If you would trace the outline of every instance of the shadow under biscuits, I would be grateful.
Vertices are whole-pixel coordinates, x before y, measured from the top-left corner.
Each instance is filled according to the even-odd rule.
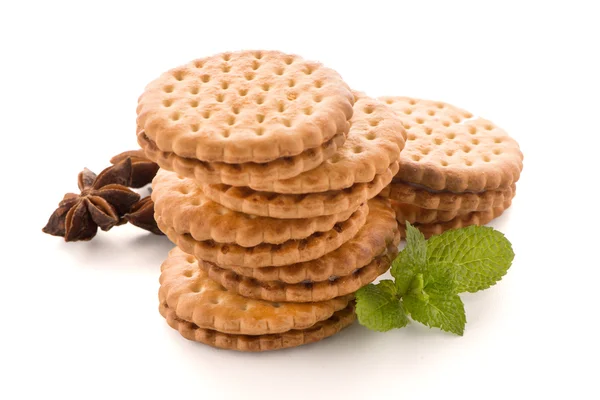
[[[108,270],[106,269],[121,270],[129,270],[142,268],[159,269],[160,265],[174,245],[164,236],[157,235],[147,232],[135,227],[127,226],[117,227],[109,232],[99,232],[93,240],[85,242],[61,243],[61,246],[69,246],[65,254],[74,259],[80,265],[86,268]],[[132,247],[136,251],[131,251]]]

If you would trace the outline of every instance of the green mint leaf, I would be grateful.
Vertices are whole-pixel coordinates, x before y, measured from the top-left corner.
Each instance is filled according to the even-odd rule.
[[[412,319],[430,327],[436,327],[442,330],[462,336],[466,322],[466,318],[463,304],[460,298],[457,294],[445,295],[433,292],[429,292],[427,302],[423,301],[411,294],[404,297],[402,301],[407,311],[409,312]]]
[[[415,297],[421,301],[426,302],[428,301],[428,294],[424,290],[425,285],[424,280],[423,274],[420,273],[415,276],[410,285],[409,294]]]
[[[392,295],[392,296],[396,296],[397,294],[397,289],[394,283],[394,281],[390,280],[380,280],[376,286],[378,287],[382,290]]]
[[[414,264],[421,267],[425,265],[426,261],[427,249],[427,245],[424,236],[418,229],[414,227],[407,221],[406,224],[406,246],[404,250],[410,255],[410,259],[413,260]]]
[[[419,274],[416,274],[410,285],[411,292],[422,292],[424,288],[425,284],[424,278],[422,273],[417,273]]]
[[[383,332],[396,328],[400,328],[406,326],[408,322],[406,312],[398,298],[390,293],[390,285],[386,283],[382,286],[370,284],[360,289],[355,293],[356,301],[356,311],[359,323],[364,326],[372,330]]]
[[[514,254],[511,244],[502,233],[489,227],[471,226],[460,229],[447,231],[431,238],[427,242],[427,267],[429,272],[439,269],[448,269],[453,272],[457,287],[455,292],[474,292],[485,289],[493,285],[505,275],[513,260]]]
[[[395,284],[397,291],[399,295],[404,295],[408,290],[418,270],[409,260],[409,255],[402,250],[396,258],[392,263],[391,273],[395,280]]]
[[[416,273],[420,272],[426,266],[427,247],[427,243],[422,233],[408,222],[406,224],[406,246],[399,254],[392,264],[391,273],[395,280],[398,291],[401,295],[405,294],[409,287]]]
[[[458,293],[458,285],[456,279],[454,270],[451,268],[446,268],[441,264],[437,264],[432,267],[428,266],[424,273],[424,291],[428,292],[434,292],[438,294],[449,295]]]

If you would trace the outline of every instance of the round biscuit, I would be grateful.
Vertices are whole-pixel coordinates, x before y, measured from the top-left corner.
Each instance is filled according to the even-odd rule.
[[[160,303],[159,311],[166,320],[169,326],[178,331],[186,339],[203,343],[217,348],[248,352],[258,352],[276,350],[295,347],[316,342],[331,336],[352,324],[356,318],[353,304],[349,304],[346,308],[335,312],[331,317],[305,329],[296,329],[277,334],[255,335],[229,334],[199,327],[193,323],[179,318],[173,310],[164,303]]]
[[[205,271],[199,268],[195,258],[174,247],[161,267],[159,298],[161,304],[166,304],[180,318],[205,329],[210,329],[224,333],[256,335],[287,332],[292,329],[306,329],[321,321],[328,319],[337,311],[344,309],[353,297],[348,296],[323,302],[303,303],[277,303],[248,299],[226,289],[209,278]]]
[[[154,202],[154,210],[156,217],[161,219],[166,226],[174,229],[177,234],[190,234],[194,240],[199,241],[211,240],[222,243],[234,243],[244,247],[250,247],[257,246],[262,243],[277,244],[282,244],[290,240],[298,240],[305,239],[317,232],[325,232],[333,229],[337,224],[346,220],[352,215],[355,210],[349,210],[330,215],[303,219],[289,219],[285,220],[251,215],[233,211],[207,198],[195,181],[161,169],[153,180],[153,186],[152,198]]]
[[[461,210],[444,211],[440,210],[422,208],[411,204],[403,203],[393,200],[389,201],[399,217],[398,223],[403,224],[407,221],[413,224],[419,223],[421,224],[425,224],[449,221],[457,217],[469,213]]]
[[[468,215],[474,211],[466,211],[460,208],[452,210],[440,210],[423,208],[412,204],[404,203],[393,200],[390,200],[391,206],[395,210],[399,224],[404,225],[407,221],[413,224],[427,224],[446,223],[455,219],[460,219]],[[513,190],[511,196],[498,196],[498,200],[493,203],[487,208],[477,211],[480,212],[486,212],[498,208],[505,209],[509,207],[514,196],[515,192]]]
[[[308,149],[319,147],[339,133],[348,133],[354,97],[337,72],[318,63],[305,60],[298,56],[274,51],[259,50],[223,53],[196,60],[166,72],[148,85],[138,101],[137,124],[160,150],[174,153],[182,157],[211,162],[241,163],[248,162],[268,162],[283,157],[295,156]]]
[[[407,142],[400,158],[401,163],[397,178],[405,182],[423,185],[435,190],[445,190],[455,192],[479,192],[509,187],[518,180],[523,166],[523,156],[517,143],[504,130],[487,120],[475,117],[469,112],[442,102],[416,99],[407,97],[381,97],[380,100],[389,105],[403,121],[407,134]]]
[[[210,278],[221,284],[225,287],[245,297],[270,301],[309,302],[328,300],[352,293],[372,282],[379,276],[388,270],[397,251],[397,247],[393,246],[390,253],[377,257],[368,264],[354,271],[348,275],[342,276],[329,280],[293,284],[289,284],[279,281],[258,281],[254,279],[238,275],[232,271],[221,268],[213,264],[199,262],[200,267],[206,270]]]
[[[426,238],[443,233],[448,230],[456,229],[466,227],[472,225],[484,225],[490,222],[494,219],[502,215],[505,210],[510,207],[511,199],[509,199],[502,205],[486,211],[476,211],[466,214],[457,216],[449,221],[443,222],[437,222],[425,224],[415,223],[414,226],[421,231]],[[399,223],[399,228],[402,236],[405,237],[405,225],[406,217],[400,213],[397,213],[397,219]]]
[[[356,235],[356,234],[365,223],[369,208],[364,204],[355,211],[350,218],[337,224],[328,232],[317,232],[304,239],[298,240],[290,240],[278,245],[263,243],[253,247],[243,247],[233,243],[218,243],[212,240],[206,241],[197,241],[189,234],[179,234],[171,227],[167,226],[160,217],[156,217],[156,221],[159,228],[172,242],[176,244],[185,252],[193,255],[197,258],[219,264],[245,266],[257,268],[268,266],[279,266],[312,260],[320,257],[336,249]]]
[[[334,280],[341,276],[345,276],[366,265],[375,258],[385,253],[390,246],[398,247],[400,240],[395,211],[391,208],[388,200],[380,197],[375,197],[368,202],[369,210],[366,223],[355,236],[337,249],[317,259],[306,262],[276,267],[253,268],[236,266],[218,265],[222,268],[230,270],[239,275],[261,281],[278,281],[289,284],[305,283]]]
[[[181,175],[201,182],[217,184],[221,183],[236,186],[247,186],[256,182],[277,180],[290,178],[317,167],[333,155],[345,140],[345,135],[340,133],[320,146],[305,151],[295,156],[279,158],[273,161],[264,163],[244,163],[232,164],[220,162],[207,162],[195,159],[181,157],[174,153],[159,150],[156,145],[142,130],[137,136],[139,145],[144,150],[147,157],[166,170],[173,171]]]
[[[381,195],[397,202],[409,204],[426,209],[442,211],[455,211],[461,214],[474,211],[484,211],[502,205],[506,199],[512,199],[516,193],[516,185],[514,184],[506,188],[494,190],[490,190],[479,193],[463,193],[441,192],[432,191],[410,184],[397,182],[393,182],[381,192]]]
[[[281,194],[270,192],[255,191],[247,187],[235,187],[228,185],[218,185],[200,184],[205,195],[212,200],[230,209],[249,214],[285,219],[292,218],[308,218],[339,213],[345,210],[355,209],[360,205],[379,194],[391,181],[398,170],[398,162],[394,162],[384,173],[376,175],[372,181],[367,183],[357,183],[343,190],[304,194]]]

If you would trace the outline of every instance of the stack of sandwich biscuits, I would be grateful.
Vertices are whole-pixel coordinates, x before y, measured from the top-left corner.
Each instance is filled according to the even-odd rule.
[[[400,167],[392,182],[382,193],[390,199],[402,231],[407,221],[419,228],[426,237],[469,225],[482,225],[501,215],[511,204],[516,189],[515,184],[519,178],[523,165],[523,156],[516,141],[503,130],[488,120],[475,117],[469,112],[443,102],[423,100],[405,97],[381,97],[381,101],[391,107],[402,121],[407,132],[407,142],[400,158]]]
[[[386,103],[350,90],[336,72],[320,64],[275,51],[246,51],[222,54],[198,60],[172,70],[150,83],[138,101],[137,138],[148,157],[162,166],[153,183],[154,216],[161,230],[177,245],[162,266],[159,295],[161,315],[185,337],[217,347],[246,351],[260,351],[291,347],[320,340],[341,330],[354,321],[353,293],[386,271],[396,254],[400,236],[395,212],[389,200],[378,195],[399,171],[407,133],[402,120]]]

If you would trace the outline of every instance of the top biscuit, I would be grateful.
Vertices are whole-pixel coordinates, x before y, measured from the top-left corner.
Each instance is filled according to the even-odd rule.
[[[381,97],[380,99],[394,109],[402,120],[408,134],[407,143],[400,157],[400,169],[395,179],[411,184],[423,185],[424,189],[429,189],[459,193],[468,192],[478,193],[483,191],[509,187],[518,180],[522,169],[523,156],[516,141],[503,130],[489,121],[481,118],[475,117],[469,112],[442,102],[415,99],[406,97]]]
[[[194,61],[165,73],[148,85],[138,101],[138,124],[161,151],[172,152],[180,156],[210,162],[240,163],[249,162],[264,163],[283,157],[295,156],[306,150],[320,146],[338,133],[348,133],[354,97],[338,73],[316,62],[307,61],[297,56],[274,51],[241,51],[230,53],[224,53]]]

